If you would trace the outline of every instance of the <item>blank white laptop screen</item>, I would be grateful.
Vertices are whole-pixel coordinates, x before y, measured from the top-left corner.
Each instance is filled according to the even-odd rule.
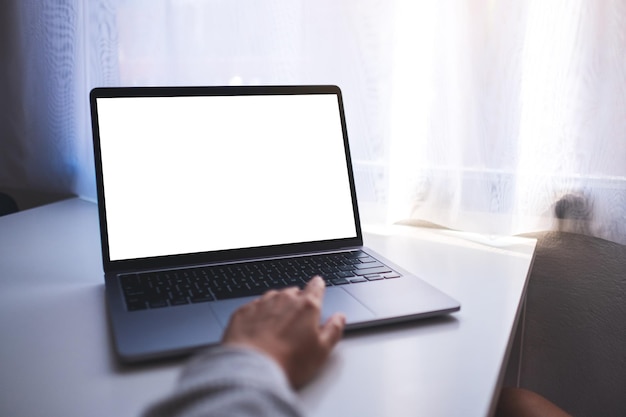
[[[357,236],[337,97],[333,94],[303,94],[299,95],[234,96],[131,97],[97,98],[98,118],[110,260],[118,260],[346,238]]]

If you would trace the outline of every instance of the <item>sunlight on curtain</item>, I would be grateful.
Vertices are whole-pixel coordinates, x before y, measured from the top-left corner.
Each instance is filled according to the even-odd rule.
[[[517,177],[516,167],[518,146],[520,67],[524,28],[525,6],[523,2],[503,1],[421,3],[399,1],[396,10],[397,52],[394,58],[392,144],[390,155],[390,188],[389,221],[407,216],[430,221],[449,227],[491,233],[511,233],[515,207],[513,203]]]
[[[581,1],[558,1],[542,4],[535,1],[529,4],[527,25],[522,54],[522,76],[520,88],[520,119],[517,172],[518,176],[515,204],[519,213],[540,213],[552,204],[565,180],[580,171],[569,171],[576,162],[572,157],[576,151],[576,140],[568,135],[567,130],[575,126],[573,109],[568,103],[576,102],[581,79],[579,72],[585,52],[574,48],[582,46],[575,41],[582,10]]]
[[[625,28],[626,6],[616,2],[554,1],[490,1],[427,3],[397,1],[395,24],[396,29],[392,104],[388,220],[393,221],[403,217],[426,220],[449,227],[498,234],[507,234],[555,228],[595,235],[626,243],[625,211],[626,207],[626,111]]]
[[[626,4],[616,2],[597,2],[596,7],[583,0],[571,1],[548,2],[530,1],[522,62],[521,107],[517,173],[519,177],[515,205],[522,214],[540,213],[547,208],[553,208],[558,214],[565,210],[569,212],[563,222],[567,229],[614,239],[622,242],[626,241],[626,233],[624,209],[626,205],[626,111],[626,71],[623,64],[626,60],[626,29],[624,25]],[[523,222],[519,228],[529,228]]]

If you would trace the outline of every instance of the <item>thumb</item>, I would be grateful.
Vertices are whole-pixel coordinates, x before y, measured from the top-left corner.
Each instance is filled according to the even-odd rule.
[[[330,317],[322,327],[320,332],[320,336],[322,344],[330,351],[338,342],[341,339],[345,325],[346,319],[344,313],[335,313]]]

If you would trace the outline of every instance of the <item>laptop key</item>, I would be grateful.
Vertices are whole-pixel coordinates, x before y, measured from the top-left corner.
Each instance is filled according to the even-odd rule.
[[[202,295],[198,295],[190,297],[191,302],[194,303],[207,302],[212,301],[215,299],[209,294],[204,294]]]
[[[384,266],[382,263],[374,261],[374,262],[365,263],[357,264],[353,265],[354,268],[359,269],[364,269],[379,268]]]
[[[148,309],[145,301],[141,300],[126,300],[127,307],[129,311],[135,311]]]
[[[361,263],[364,263],[377,262],[377,260],[369,256],[365,257],[358,258]]]
[[[383,276],[376,274],[367,274],[369,275],[364,275],[364,279],[365,278],[369,281],[381,280],[384,279]]]
[[[369,257],[369,255],[362,251],[354,251],[346,254],[346,258],[356,258]]]
[[[361,276],[363,275],[374,274],[378,274],[391,273],[392,271],[391,269],[385,266],[381,266],[383,267],[371,268],[355,270],[354,273]]]
[[[325,282],[326,287],[333,286],[332,280],[334,279],[328,279],[324,277],[323,278]]]
[[[168,303],[166,299],[153,299],[148,301],[148,304],[150,308],[160,308],[167,307],[168,305]]]

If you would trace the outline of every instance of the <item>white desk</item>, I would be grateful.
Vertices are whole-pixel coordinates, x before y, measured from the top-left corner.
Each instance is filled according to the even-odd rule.
[[[302,400],[312,416],[366,416],[483,417],[489,415],[500,386],[535,247],[535,240],[516,238],[491,239],[476,235],[404,226],[395,226],[379,230],[367,229],[366,244],[461,301],[461,311],[447,317],[349,334],[340,343],[318,378],[301,392]],[[0,218],[0,415],[14,417],[137,416],[145,405],[170,391],[183,364],[182,360],[131,367],[119,367],[113,356],[105,311],[96,204],[72,199]]]

